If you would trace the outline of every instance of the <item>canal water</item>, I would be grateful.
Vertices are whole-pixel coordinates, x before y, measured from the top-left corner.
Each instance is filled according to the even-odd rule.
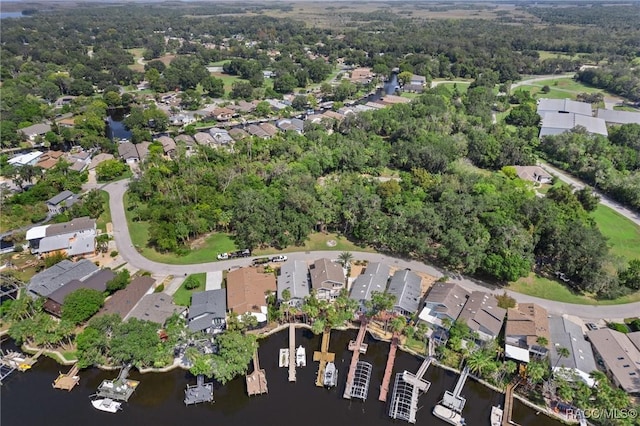
[[[301,344],[307,349],[307,366],[297,369],[297,383],[288,383],[286,368],[278,368],[278,350],[288,346],[288,331],[280,332],[260,341],[259,355],[261,367],[266,370],[269,394],[248,398],[243,376],[223,386],[215,383],[214,394],[215,403],[186,407],[183,402],[185,385],[195,383],[195,378],[185,371],[177,370],[166,373],[132,373],[131,377],[142,382],[128,403],[123,404],[123,412],[112,414],[96,411],[88,400],[103,379],[117,377],[117,371],[108,372],[92,369],[81,371],[80,385],[70,392],[52,389],[52,383],[61,369],[65,373],[69,367],[60,366],[44,355],[31,370],[24,373],[15,372],[2,387],[2,402],[0,422],[3,426],[34,425],[137,425],[219,425],[226,426],[273,425],[344,426],[407,424],[388,418],[388,405],[377,400],[390,344],[376,341],[367,334],[368,351],[360,359],[372,363],[374,367],[367,401],[344,400],[342,396],[351,355],[346,349],[349,339],[355,339],[356,331],[332,332],[329,350],[335,351],[339,386],[330,390],[314,386],[317,364],[312,361],[313,353],[320,345],[320,336],[314,336],[309,330],[297,329],[296,334],[296,346]],[[468,379],[462,394],[467,400],[463,414],[469,426],[488,426],[491,405],[503,404],[504,396]],[[458,377],[453,373],[431,366],[424,378],[432,383],[430,390],[420,397],[416,425],[447,425],[430,414],[446,389],[452,390]],[[513,420],[523,426],[556,426],[561,424],[516,402]],[[406,369],[415,373],[421,363],[421,359],[398,350],[393,376]]]
[[[117,142],[122,139],[130,140],[131,136],[131,132],[127,129],[123,122],[125,116],[129,111],[124,109],[120,108],[116,109],[109,110],[107,118],[107,123],[106,134],[108,138],[112,141]]]

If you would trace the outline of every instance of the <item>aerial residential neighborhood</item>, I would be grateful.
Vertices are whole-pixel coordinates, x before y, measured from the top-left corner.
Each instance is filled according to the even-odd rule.
[[[640,421],[640,57],[637,4],[589,2],[456,3],[146,2],[35,3],[24,0],[2,3],[0,34],[0,382],[2,386],[2,421],[8,424],[99,423],[101,415],[128,426],[144,416],[161,423],[280,424],[285,420],[309,424],[390,424],[634,426]]]

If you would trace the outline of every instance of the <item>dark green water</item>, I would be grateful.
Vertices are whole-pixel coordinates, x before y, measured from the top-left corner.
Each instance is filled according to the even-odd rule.
[[[299,329],[296,344],[302,344],[307,350],[307,366],[297,370],[297,383],[288,383],[286,369],[277,367],[278,349],[288,347],[288,333],[281,332],[260,341],[259,352],[261,367],[266,370],[269,394],[248,398],[243,377],[235,380],[223,387],[216,383],[213,404],[185,407],[183,403],[184,389],[187,383],[195,383],[195,378],[183,370],[175,370],[168,373],[132,374],[132,378],[142,380],[139,388],[121,412],[114,414],[99,412],[90,405],[89,398],[103,379],[116,377],[117,372],[106,372],[95,369],[81,371],[80,385],[71,392],[52,389],[52,383],[61,369],[65,373],[69,368],[62,366],[43,356],[33,369],[25,373],[14,373],[1,388],[1,411],[0,418],[2,426],[61,425],[67,426],[136,425],[203,425],[276,426],[280,425],[331,426],[408,424],[388,418],[388,405],[378,401],[379,389],[384,371],[389,344],[376,341],[367,336],[368,351],[361,359],[372,363],[374,367],[367,402],[343,400],[342,395],[351,353],[345,350],[349,340],[355,337],[356,331],[332,332],[330,350],[336,352],[336,364],[339,371],[339,386],[331,390],[317,388],[314,383],[317,366],[312,360],[313,351],[320,347],[320,337]],[[491,405],[503,404],[504,397],[472,380],[468,380],[462,394],[468,400],[463,413],[469,426],[488,426]],[[447,425],[431,415],[432,408],[441,398],[445,390],[453,389],[458,375],[431,366],[424,378],[432,383],[430,390],[420,397],[416,425]],[[523,426],[556,426],[560,424],[516,402],[513,420]],[[406,370],[416,372],[422,360],[399,350],[393,374]]]

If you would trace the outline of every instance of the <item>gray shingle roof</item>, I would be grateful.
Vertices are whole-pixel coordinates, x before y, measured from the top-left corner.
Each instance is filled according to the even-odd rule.
[[[629,393],[636,393],[640,392],[640,352],[626,335],[620,332],[606,328],[588,331],[587,335],[594,349],[601,357],[606,367],[625,391]]]
[[[624,111],[597,109],[597,117],[603,119],[606,123],[625,124],[629,124],[633,123],[640,124],[640,112]]]
[[[465,289],[458,285],[453,283],[440,283],[436,282],[431,288],[431,289],[425,300],[425,304],[430,304],[437,305],[434,310],[437,313],[446,315],[453,319],[457,319],[463,309],[465,303],[470,295]]]
[[[153,293],[143,296],[133,310],[131,310],[127,316],[127,318],[136,318],[142,320],[150,321],[162,325],[164,325],[167,319],[175,313],[182,313],[186,308],[182,306],[177,306],[172,303],[172,298],[165,293],[159,292],[161,293]]]
[[[542,116],[547,112],[554,112],[573,113],[591,117],[593,114],[591,104],[583,102],[580,102],[568,99],[541,99],[538,101],[537,110],[538,114]]]
[[[553,317],[549,319],[549,324],[551,339],[551,349],[549,353],[550,361],[551,366],[555,366],[569,368],[580,370],[587,374],[597,369],[591,345],[585,339],[581,327],[565,318],[561,317]],[[570,353],[568,357],[560,358],[557,351],[561,346],[568,349]]]
[[[387,265],[376,262],[370,262],[367,266],[364,272],[356,278],[352,285],[350,296],[351,299],[360,301],[371,300],[373,291],[384,292],[386,289],[388,278],[389,280],[390,269]]]
[[[103,269],[83,280],[74,279],[49,294],[48,298],[58,303],[63,304],[65,297],[72,292],[81,288],[88,288],[102,292],[106,291],[106,283],[115,277],[114,272],[108,269]]]
[[[302,299],[310,294],[310,279],[307,264],[303,261],[286,261],[282,266],[277,281],[277,287],[278,299],[282,300],[282,292],[288,288],[291,294],[291,299]]]
[[[27,287],[29,292],[32,297],[44,296],[48,296],[56,290],[73,280],[81,280],[86,278],[98,271],[98,267],[86,258],[75,263],[68,260],[64,260],[49,268],[33,276]]]
[[[395,306],[407,312],[415,312],[419,309],[419,305],[421,296],[421,278],[416,274],[409,270],[398,270],[393,275],[389,284],[388,293],[392,294],[396,296],[396,301]]]
[[[124,142],[118,144],[118,153],[124,160],[131,159],[139,159],[139,155],[135,145],[130,142]]]
[[[67,199],[74,196],[76,194],[68,190],[66,190],[49,199],[46,203],[52,205],[57,205]]]
[[[328,289],[332,289],[334,283],[340,285],[344,285],[345,281],[344,271],[340,265],[326,258],[322,258],[315,261],[310,271],[312,288],[317,289],[323,288]]]
[[[480,291],[473,291],[469,297],[458,319],[466,323],[472,330],[484,333],[492,337],[496,337],[499,333],[502,327],[506,313],[505,309],[499,307],[497,300],[493,295]]]
[[[49,225],[46,229],[46,236],[48,237],[60,235],[65,235],[71,233],[78,232],[95,229],[96,227],[96,220],[88,217],[83,217],[79,218],[76,218],[68,222],[61,223]]]
[[[188,314],[188,326],[191,331],[199,331],[204,330],[214,325],[214,320],[219,319],[223,319],[226,317],[227,305],[226,289],[217,289],[201,292],[193,293],[191,300],[191,305]]]

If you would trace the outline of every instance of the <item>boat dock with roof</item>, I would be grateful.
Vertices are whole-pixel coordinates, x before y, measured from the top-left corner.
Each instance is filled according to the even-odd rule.
[[[367,398],[371,375],[372,367],[370,363],[363,361],[359,361],[360,354],[365,354],[368,346],[364,341],[366,331],[367,321],[364,315],[361,319],[361,325],[356,340],[349,341],[348,349],[353,352],[345,389],[343,396],[345,399],[358,398],[365,400]]]
[[[257,348],[254,353],[253,360],[253,372],[247,375],[246,378],[247,392],[249,396],[258,395],[268,393],[267,383],[265,370],[260,368]]]
[[[74,364],[71,368],[68,373],[64,374],[60,373],[53,383],[53,387],[56,389],[71,391],[75,386],[79,384],[80,377],[78,376],[79,370],[77,364]]]
[[[434,358],[428,357],[423,361],[416,374],[406,371],[396,374],[395,383],[389,410],[389,416],[394,419],[401,419],[413,424],[416,422],[416,415],[418,408],[418,398],[420,394],[428,391],[431,383],[423,379],[423,377]]]
[[[104,380],[99,386],[96,395],[99,398],[105,398],[117,401],[128,401],[140,383],[139,381],[133,380],[127,378],[132,364],[130,364],[122,368],[117,378],[113,380]]]
[[[333,363],[335,360],[335,353],[329,352],[330,328],[325,328],[322,338],[320,351],[315,351],[313,356],[313,360],[319,362],[319,366],[317,375],[316,380],[316,386],[321,387],[326,386],[325,381],[325,374],[328,363],[334,364]],[[335,382],[333,385],[335,386]]]
[[[197,375],[197,383],[194,385],[187,385],[185,392],[185,396],[184,401],[185,405],[192,405],[204,402],[213,402],[213,383],[211,382],[205,383],[204,379],[204,375]]]

